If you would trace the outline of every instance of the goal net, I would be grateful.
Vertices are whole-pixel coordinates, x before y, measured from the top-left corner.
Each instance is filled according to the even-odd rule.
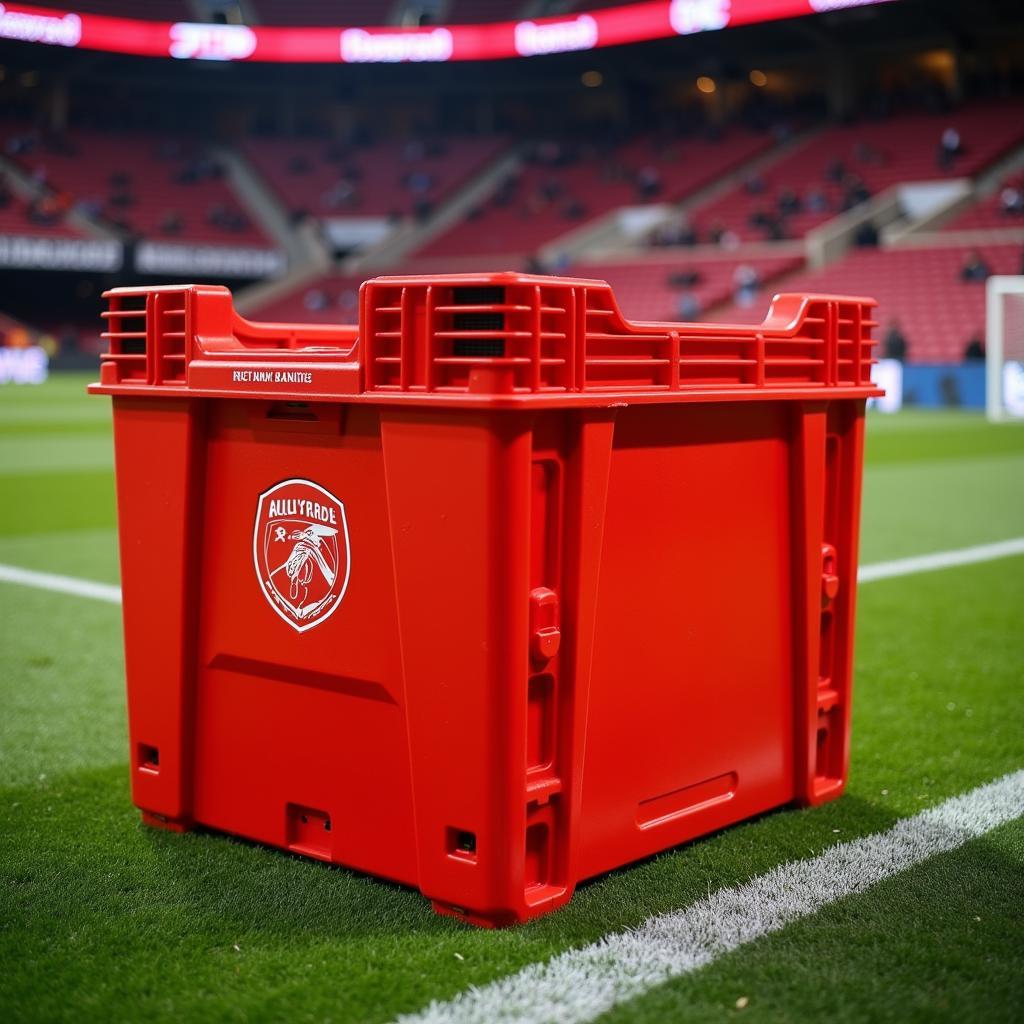
[[[1002,420],[1012,418],[1024,418],[1024,275],[998,275],[987,278],[986,287],[986,408],[989,420]]]

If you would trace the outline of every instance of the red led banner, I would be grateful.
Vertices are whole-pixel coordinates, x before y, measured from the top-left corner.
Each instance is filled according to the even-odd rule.
[[[657,0],[539,19],[490,24],[433,26],[420,28],[376,27],[280,27],[159,22],[104,16],[0,2],[0,39],[147,56],[210,60],[306,63],[386,63],[505,59],[586,50],[707,31],[884,2],[893,0]]]

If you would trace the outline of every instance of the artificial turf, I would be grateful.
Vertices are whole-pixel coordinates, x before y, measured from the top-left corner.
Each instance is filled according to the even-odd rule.
[[[671,908],[795,858],[868,832],[1024,764],[1023,637],[1024,557],[867,584],[860,592],[854,740],[849,790],[842,800],[814,810],[777,812],[584,885],[566,909],[522,928],[487,933],[435,915],[417,892],[216,835],[173,835],[142,828],[128,798],[119,612],[113,605],[0,583],[3,714],[0,718],[0,1020],[194,1020],[383,1021]],[[1022,1004],[1024,830],[1019,821],[757,942],[608,1014],[614,1020],[807,1019],[1015,1019]],[[1024,535],[1024,427],[989,427],[978,416],[922,413],[870,420],[862,556],[868,562]],[[0,392],[0,485],[10,498],[0,523],[0,562],[103,580],[117,579],[106,402],[81,395],[82,379]]]

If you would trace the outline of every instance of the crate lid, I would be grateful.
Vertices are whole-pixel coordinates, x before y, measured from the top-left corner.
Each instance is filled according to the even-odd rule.
[[[503,272],[374,278],[360,287],[359,325],[297,325],[251,322],[235,311],[230,292],[221,286],[191,285],[120,288],[105,292],[108,350],[101,358],[101,378],[92,392],[374,402],[519,407],[523,405],[608,405],[637,402],[732,400],[790,397],[869,397],[882,393],[870,382],[875,302],[870,298],[804,294],[777,294],[762,325],[692,324],[629,321],[622,315],[610,286],[604,281]]]

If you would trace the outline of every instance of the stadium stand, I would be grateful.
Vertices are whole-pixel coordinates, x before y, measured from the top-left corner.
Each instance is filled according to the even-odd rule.
[[[42,184],[69,197],[79,211],[112,224],[131,236],[226,244],[266,245],[270,242],[244,210],[216,164],[197,146],[163,135],[118,135],[77,128],[57,136],[44,136],[23,124],[8,121],[1,129],[6,155]]]
[[[1024,228],[1024,173],[1017,173],[1003,180],[993,195],[983,199],[942,226],[947,230],[961,230],[1011,228]]]
[[[602,151],[593,146],[579,147],[553,142],[538,143],[528,164],[496,190],[490,201],[424,247],[417,255],[437,257],[472,254],[528,254],[560,235],[618,207],[654,201],[675,201],[706,185],[768,149],[773,141],[770,135],[735,129],[718,138],[686,138],[664,143],[645,138]]]
[[[604,280],[611,284],[624,315],[641,320],[680,320],[701,319],[704,312],[731,299],[743,275],[738,273],[739,268],[750,268],[759,283],[766,284],[803,265],[803,257],[791,254],[772,257],[729,257],[649,260],[628,263],[578,264],[571,269],[574,276]],[[686,283],[688,275],[697,275],[691,283]]]
[[[741,239],[797,238],[838,213],[897,183],[973,176],[1024,139],[1024,121],[1019,104],[993,103],[965,106],[954,113],[908,115],[828,129],[806,140],[769,168],[691,213],[690,220],[702,241],[721,231],[732,232]],[[960,137],[961,152],[946,156],[939,153],[943,133],[952,128]]]
[[[771,294],[781,291],[813,291],[876,297],[882,312],[879,337],[883,337],[888,325],[897,322],[907,342],[909,362],[959,362],[970,339],[984,336],[985,287],[982,279],[964,282],[961,275],[968,258],[975,252],[991,273],[1020,273],[1022,256],[1020,245],[999,245],[970,248],[961,246],[934,248],[907,247],[885,251],[853,251],[844,259],[818,271],[793,274],[761,291],[752,305],[744,308],[733,304],[708,318],[722,322],[752,323],[760,320]]]
[[[574,276],[608,281],[613,286],[622,311],[628,317],[640,320],[678,320],[685,317],[682,303],[684,294],[693,296],[697,304],[693,316],[731,299],[736,286],[737,266],[752,266],[759,282],[767,282],[802,265],[801,256],[786,256],[753,258],[722,257],[684,262],[677,258],[630,263],[578,264],[568,272]],[[259,308],[255,313],[261,318],[284,321],[351,322],[356,316],[355,296],[364,276],[348,275],[324,275]],[[421,273],[426,267],[416,263],[383,272],[388,274]],[[691,284],[683,284],[679,277],[692,269],[699,277]],[[436,273],[449,268],[442,264],[429,264]],[[484,260],[478,267],[490,266]]]
[[[66,203],[60,197],[48,194],[35,200],[26,199],[10,190],[0,180],[0,235],[42,236],[76,238],[83,234],[66,220]]]
[[[357,306],[358,290],[366,275],[335,275],[327,274],[305,283],[283,296],[257,307],[252,313],[255,318],[272,322],[347,323],[355,323],[358,318]]]
[[[323,140],[257,137],[242,143],[242,152],[294,215],[308,213],[319,216],[371,215],[406,216],[432,208],[485,166],[508,144],[498,137],[439,140],[432,142],[382,142],[367,146],[348,146]]]

